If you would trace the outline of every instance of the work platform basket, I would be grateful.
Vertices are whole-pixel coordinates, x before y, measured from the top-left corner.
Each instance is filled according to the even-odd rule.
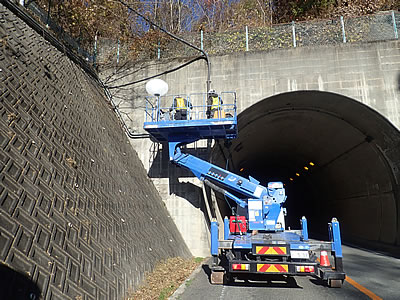
[[[219,94],[221,101],[218,105],[207,103],[207,93],[198,93],[187,95],[167,95],[160,97],[152,96],[146,98],[146,105],[145,109],[146,115],[144,124],[144,128],[153,138],[159,142],[191,142],[203,139],[229,139],[236,138],[237,134],[236,92],[223,92]],[[180,101],[181,106],[176,105]],[[184,104],[182,107],[182,100]]]

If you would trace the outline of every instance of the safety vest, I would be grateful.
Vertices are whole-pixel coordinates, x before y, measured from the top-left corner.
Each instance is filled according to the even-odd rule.
[[[186,110],[187,108],[185,103],[185,99],[181,97],[174,98],[176,99],[176,108],[179,109]]]
[[[220,105],[220,101],[218,96],[213,96],[212,99],[212,103],[211,110],[216,109],[218,109]]]

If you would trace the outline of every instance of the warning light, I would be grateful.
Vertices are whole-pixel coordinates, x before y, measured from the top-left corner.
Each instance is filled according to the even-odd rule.
[[[312,273],[314,272],[314,266],[296,266],[296,270],[297,272]]]
[[[232,264],[232,270],[241,270],[248,271],[249,269],[249,264]]]
[[[311,166],[312,166],[316,165],[312,162],[309,162],[310,167]]]

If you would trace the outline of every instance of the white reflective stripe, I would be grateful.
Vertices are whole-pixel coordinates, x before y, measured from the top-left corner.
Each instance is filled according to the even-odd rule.
[[[257,198],[260,198],[261,194],[263,190],[263,188],[259,186],[257,186],[254,192],[254,196]]]

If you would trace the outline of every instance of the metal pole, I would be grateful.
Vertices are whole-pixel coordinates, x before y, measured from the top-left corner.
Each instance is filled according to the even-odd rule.
[[[94,48],[93,63],[94,67],[96,67],[96,63],[97,49],[97,32],[96,32],[94,44]]]
[[[293,45],[294,47],[298,46],[296,44],[296,36],[295,27],[295,23],[296,22],[292,21],[292,31],[293,41]]]
[[[205,58],[207,65],[207,77],[206,84],[207,94],[209,90],[210,92],[211,86],[211,63],[209,59],[208,54],[205,52],[203,52],[205,56]]]
[[[119,63],[120,49],[120,41],[118,38],[117,51],[117,66]]]
[[[200,35],[201,33],[200,39],[201,37],[201,50],[203,50],[203,30],[201,30]]]
[[[346,43],[346,38],[345,29],[343,16],[340,16],[341,25],[342,29],[343,43]]]
[[[391,12],[392,16],[393,24],[395,39],[398,39],[398,34],[397,29],[395,16],[394,11]]]
[[[49,26],[50,13],[51,1],[52,0],[49,0],[48,5],[48,10],[47,15],[46,26]]]
[[[160,111],[160,96],[157,96],[157,102],[156,115],[157,113],[156,117],[157,119],[156,118],[157,123],[159,121]]]
[[[204,183],[205,182],[202,182],[202,186],[203,196],[205,203],[208,219],[210,220],[212,219],[211,208],[210,210],[209,200],[207,194],[206,187]]]
[[[246,51],[249,51],[248,34],[248,27],[247,24],[245,28],[246,30]]]

